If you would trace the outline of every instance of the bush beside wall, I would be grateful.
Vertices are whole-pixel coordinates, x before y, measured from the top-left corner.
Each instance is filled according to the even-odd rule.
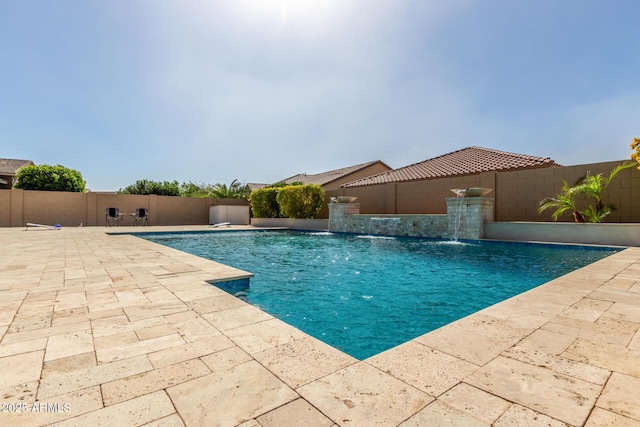
[[[251,193],[250,198],[254,218],[288,218],[311,219],[316,218],[322,207],[324,202],[324,190],[321,186],[313,184],[305,185],[289,185],[282,187],[267,187],[256,190]]]
[[[281,188],[269,187],[265,187],[252,192],[250,196],[250,200],[253,216],[259,218],[280,218],[280,208],[277,201],[278,194]]]
[[[277,196],[277,201],[280,207],[281,216],[290,218],[311,219],[315,218],[322,207],[324,200],[324,190],[320,185],[312,184],[302,185],[287,186],[281,189]]]

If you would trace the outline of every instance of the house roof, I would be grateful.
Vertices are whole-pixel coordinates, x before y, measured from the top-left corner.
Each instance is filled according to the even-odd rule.
[[[390,169],[390,167],[381,161],[379,160],[369,162],[355,165],[334,170],[317,174],[298,174],[280,181],[289,184],[295,182],[301,182],[304,184],[310,184],[325,185],[342,178],[348,175],[366,168],[375,164],[380,164]]]
[[[255,190],[269,186],[271,184],[259,183],[247,183],[247,185],[251,191],[255,191]]]
[[[387,183],[430,179],[474,174],[491,171],[500,171],[560,166],[551,159],[502,151],[480,147],[472,146],[400,168],[381,173],[345,184],[342,187],[355,187]]]
[[[19,169],[25,166],[34,164],[31,160],[8,159],[0,158],[0,175],[4,175],[15,176],[15,175]]]

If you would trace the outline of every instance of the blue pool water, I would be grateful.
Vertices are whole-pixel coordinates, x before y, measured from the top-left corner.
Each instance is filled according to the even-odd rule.
[[[146,239],[253,273],[249,289],[233,289],[235,294],[272,315],[359,359],[364,359],[607,256],[617,250],[610,248],[595,248],[490,242],[456,242],[411,238],[392,238],[324,233],[312,233],[289,231],[233,231],[229,232],[139,235]]]

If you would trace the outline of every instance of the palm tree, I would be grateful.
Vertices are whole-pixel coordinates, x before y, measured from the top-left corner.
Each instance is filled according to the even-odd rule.
[[[576,193],[572,187],[571,188],[565,180],[561,192],[552,197],[548,197],[542,200],[538,209],[538,214],[548,209],[553,208],[557,209],[552,214],[553,221],[557,221],[559,217],[567,211],[571,211],[575,222],[586,222],[583,216],[577,209],[574,198]]]
[[[619,165],[614,168],[606,178],[601,172],[592,176],[589,171],[586,175],[579,179],[573,189],[577,193],[589,195],[595,199],[596,203],[595,207],[590,206],[583,212],[585,216],[591,222],[602,222],[603,218],[616,210],[615,206],[611,204],[605,205],[602,199],[602,195],[615,176],[621,171],[634,166],[635,164],[631,162],[627,162]]]
[[[214,185],[210,192],[210,197],[219,198],[224,198],[243,199],[248,198],[250,192],[249,186],[245,184],[241,184],[237,179],[234,179],[229,186],[219,183]]]
[[[601,223],[604,218],[616,210],[616,207],[613,205],[607,205],[603,206],[599,211],[592,205],[591,205],[581,212],[586,221],[592,223]]]

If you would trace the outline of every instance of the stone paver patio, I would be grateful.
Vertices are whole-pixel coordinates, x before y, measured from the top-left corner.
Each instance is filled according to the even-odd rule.
[[[640,426],[640,248],[631,248],[364,361],[358,361],[208,284],[206,280],[245,277],[247,273],[128,235],[107,235],[105,227],[51,229],[0,228],[0,426],[78,425],[83,426],[328,426],[492,426]],[[172,230],[203,230],[209,227],[171,227]],[[144,230],[166,231],[170,228],[150,227]]]

